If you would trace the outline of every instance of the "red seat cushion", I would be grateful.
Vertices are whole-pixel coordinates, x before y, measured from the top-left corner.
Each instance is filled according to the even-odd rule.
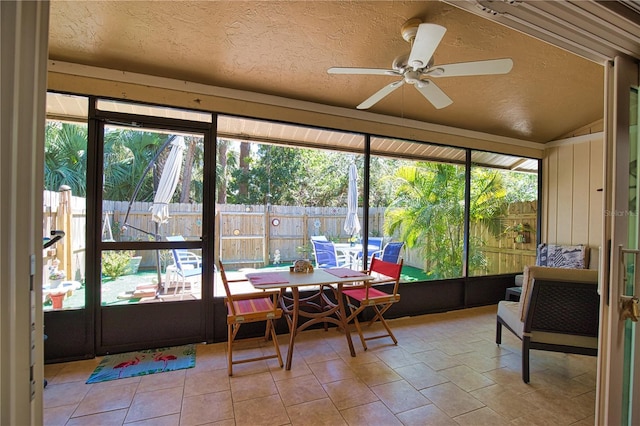
[[[355,289],[342,290],[344,294],[356,300],[361,301],[366,300],[366,288],[359,288]],[[390,296],[390,295],[382,291],[376,289],[370,286],[368,293],[369,299],[381,297],[386,297]]]
[[[273,311],[274,310],[272,302],[270,298],[255,298],[257,299],[234,300],[234,306],[236,315],[244,315],[252,313]]]

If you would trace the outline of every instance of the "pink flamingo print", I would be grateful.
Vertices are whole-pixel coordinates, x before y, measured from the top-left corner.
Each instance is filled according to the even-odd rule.
[[[173,355],[161,355],[164,353],[160,352],[154,355],[154,361],[158,362],[162,361],[164,363],[163,368],[163,372],[167,367],[168,361],[177,359],[177,357]]]
[[[144,355],[141,356],[143,357],[136,356],[134,359],[125,361],[118,364],[113,367],[115,369],[120,369],[119,373],[118,378],[120,378],[122,373],[124,370],[126,368],[133,365],[137,365],[144,357]]]

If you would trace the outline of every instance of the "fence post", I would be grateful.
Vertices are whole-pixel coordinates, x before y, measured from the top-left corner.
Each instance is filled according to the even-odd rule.
[[[264,232],[265,236],[264,240],[263,257],[263,264],[265,267],[269,265],[271,259],[270,254],[271,254],[270,247],[271,225],[271,209],[270,204],[266,204],[265,208],[266,206],[264,217]]]
[[[61,250],[56,250],[56,254],[63,270],[65,271],[66,279],[69,279],[72,269],[72,243],[73,237],[71,233],[71,218],[72,214],[71,207],[71,200],[72,192],[70,187],[66,185],[62,185],[59,189],[60,195],[57,216],[57,229],[62,230],[65,234],[65,238],[58,243],[62,245]]]

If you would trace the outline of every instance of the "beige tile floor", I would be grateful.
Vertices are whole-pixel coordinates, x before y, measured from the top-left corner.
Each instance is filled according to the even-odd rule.
[[[594,425],[596,357],[532,351],[530,385],[521,382],[519,341],[507,331],[499,348],[494,342],[496,305],[479,308],[400,319],[390,322],[400,343],[394,347],[389,339],[372,340],[366,353],[353,333],[357,356],[351,358],[343,335],[335,329],[304,331],[297,339],[291,371],[280,369],[275,360],[261,361],[234,366],[234,377],[227,377],[225,344],[197,345],[196,368],[88,385],[84,383],[101,358],[44,366],[49,384],[44,391],[44,417],[46,425],[379,425]],[[237,349],[237,356],[248,356],[269,347],[255,345]],[[288,345],[287,334],[278,337],[284,354]]]

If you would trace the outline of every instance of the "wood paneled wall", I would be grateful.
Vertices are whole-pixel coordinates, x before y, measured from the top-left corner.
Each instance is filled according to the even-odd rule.
[[[599,247],[601,238],[603,213],[603,143],[602,134],[598,133],[591,138],[585,136],[559,143],[547,149],[543,161],[543,193],[542,242],[562,244],[586,244],[593,247]]]

